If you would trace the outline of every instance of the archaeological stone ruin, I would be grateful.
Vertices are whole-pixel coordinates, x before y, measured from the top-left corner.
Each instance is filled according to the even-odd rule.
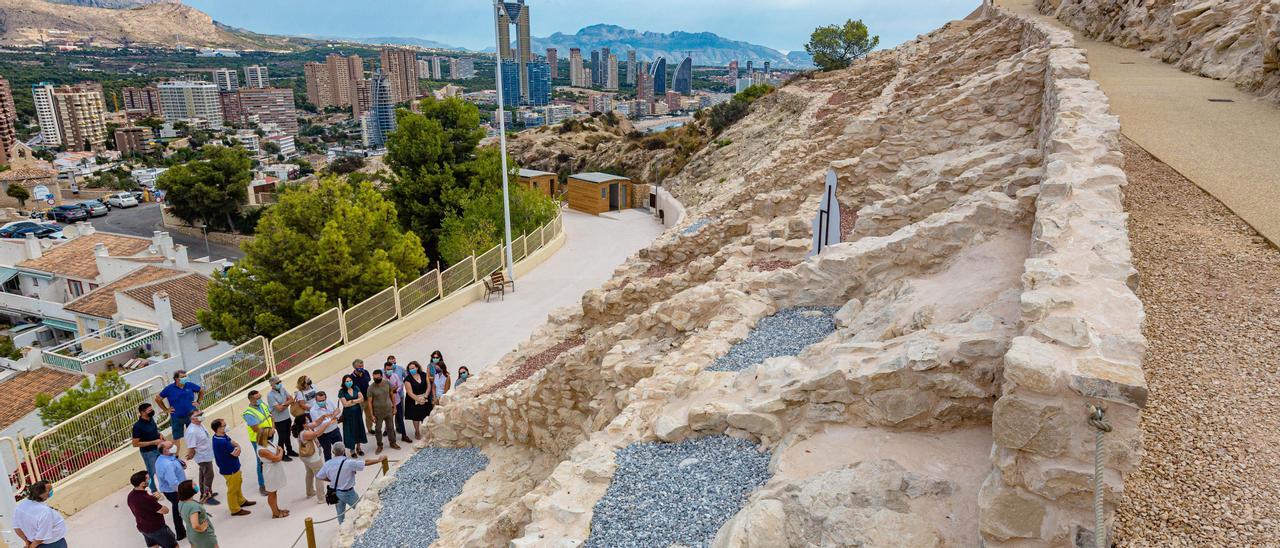
[[[722,135],[729,145],[704,148],[662,186],[684,203],[686,217],[574,306],[556,311],[530,339],[489,370],[454,391],[431,418],[417,458],[468,447],[469,476],[451,499],[437,501],[434,546],[850,546],[1090,546],[1094,535],[1094,437],[1102,424],[1103,518],[1109,525],[1126,478],[1143,456],[1138,416],[1145,403],[1143,315],[1121,201],[1125,184],[1117,121],[1069,33],[989,7],[894,49],[874,53],[851,68],[796,80],[754,103],[750,114]],[[376,483],[334,540],[337,546],[370,545],[369,526],[406,497],[396,477],[419,477],[412,459]],[[813,222],[828,169],[837,173],[842,241],[809,258]],[[650,513],[686,523],[624,519],[627,505],[643,502]],[[1091,408],[1103,409],[1102,421],[1090,422]],[[666,528],[679,537],[646,536]]]

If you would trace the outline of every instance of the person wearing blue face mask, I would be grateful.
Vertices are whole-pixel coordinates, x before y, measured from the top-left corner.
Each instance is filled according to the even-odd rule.
[[[412,421],[416,439],[421,440],[421,424],[429,415],[432,409],[434,397],[434,389],[432,377],[426,373],[417,361],[411,361],[407,367],[407,374],[403,384],[406,393],[405,402],[405,418]]]
[[[27,490],[25,499],[17,503],[13,509],[12,524],[14,532],[24,541],[27,548],[67,548],[65,537],[68,531],[66,524],[60,513],[46,504],[53,495],[53,486],[49,480],[40,480],[30,485]]]
[[[154,398],[155,404],[166,411],[170,416],[173,441],[181,440],[184,436],[186,426],[190,423],[189,419],[192,412],[200,406],[203,395],[202,387],[187,380],[187,373],[183,370],[178,370],[173,375],[174,382],[163,389]]]
[[[305,427],[310,428],[315,428],[328,417],[334,418],[325,428],[321,436],[317,439],[322,449],[324,460],[327,461],[332,458],[332,447],[336,444],[343,443],[343,438],[340,430],[343,411],[343,406],[338,403],[328,401],[326,391],[315,391],[314,399],[308,411],[309,421]]]
[[[180,500],[178,510],[189,533],[188,540],[193,548],[217,548],[218,544],[212,523],[203,504],[195,500],[195,496],[199,493],[199,489],[194,486],[192,480],[187,480],[180,483],[177,489],[177,495]]]
[[[342,387],[337,394],[342,407],[342,437],[344,445],[355,455],[364,455],[363,444],[368,443],[364,409],[365,399],[364,394],[357,386],[352,375],[348,374],[342,378]]]

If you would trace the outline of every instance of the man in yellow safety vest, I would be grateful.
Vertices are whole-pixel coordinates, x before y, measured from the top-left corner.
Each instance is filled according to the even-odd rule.
[[[249,407],[241,414],[247,426],[249,440],[252,446],[256,462],[257,476],[260,494],[267,496],[261,459],[258,455],[258,437],[261,427],[265,425],[271,425],[269,408],[258,390],[252,390],[248,393]]]

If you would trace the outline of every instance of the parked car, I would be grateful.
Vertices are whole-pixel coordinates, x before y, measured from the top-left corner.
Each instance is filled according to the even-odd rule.
[[[24,239],[27,233],[34,234],[37,238],[60,239],[64,237],[61,229],[40,224],[23,222],[23,223],[5,227],[0,229],[0,238],[9,238]]]
[[[33,227],[46,226],[55,229],[55,230],[61,228],[55,223],[42,223],[34,221],[21,220],[23,221],[14,221],[1,225],[0,226],[0,230],[10,229],[17,227]]]
[[[133,193],[127,192],[120,192],[107,196],[106,203],[113,207],[126,208],[131,207],[135,207],[139,205],[139,200],[135,197]]]
[[[53,220],[63,223],[72,223],[88,219],[88,212],[83,208],[77,204],[64,204],[52,208],[49,213]]]
[[[84,209],[90,217],[99,217],[107,215],[109,212],[109,206],[95,199],[82,202],[77,205]]]

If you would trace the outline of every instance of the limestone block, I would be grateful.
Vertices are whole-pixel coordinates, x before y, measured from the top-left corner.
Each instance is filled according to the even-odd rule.
[[[1071,419],[1063,409],[1054,403],[1035,402],[1016,393],[1010,393],[999,399],[994,406],[992,420],[993,440],[997,446],[1013,449],[1018,449],[1050,457],[1061,455],[1067,449],[1070,439]]]
[[[688,415],[688,425],[693,431],[706,432],[723,431],[727,426],[727,416],[735,409],[726,404],[718,402],[711,402],[690,408]]]
[[[1084,357],[1074,359],[1075,373],[1071,376],[1070,385],[1073,390],[1084,396],[1112,401],[1140,408],[1146,407],[1148,391],[1141,367],[1136,364],[1127,364],[1110,361],[1099,357]]]
[[[959,374],[953,373],[940,373],[929,375],[922,383],[922,388],[932,391],[940,397],[945,398],[983,398],[993,396],[993,390],[989,387],[981,386],[973,381]]]
[[[1089,328],[1084,319],[1078,317],[1062,316],[1053,316],[1040,321],[1034,328],[1034,332],[1050,340],[1075,348],[1085,348],[1089,346],[1090,342]]]
[[[657,418],[654,423],[654,433],[661,440],[667,442],[678,442],[688,437],[691,432],[689,425],[687,412],[673,412],[664,413]]]
[[[895,425],[921,415],[930,409],[932,405],[931,397],[928,393],[920,390],[907,388],[909,389],[894,389],[878,392],[871,395],[867,399],[875,415],[890,425]]]
[[[750,503],[731,519],[722,526],[711,543],[712,548],[770,548],[788,545],[786,534],[786,515],[783,503],[775,499],[764,499]]]
[[[741,429],[752,433],[764,440],[778,440],[781,436],[783,429],[781,421],[775,416],[770,414],[745,411],[732,413],[727,416],[727,424],[733,427]]]
[[[980,489],[978,498],[980,530],[984,536],[989,536],[999,540],[1008,540],[1018,538],[1039,538],[1047,513],[1044,500],[1035,496],[1021,493],[1016,489],[1005,485],[1001,482],[997,473],[991,473]]]
[[[1004,359],[1004,375],[1006,380],[1032,391],[1042,393],[1052,393],[1057,390],[1062,375],[1058,368],[1064,358],[1053,346],[1040,342],[1033,337],[1023,336],[1014,338]]]
[[[924,371],[932,369],[940,365],[939,354],[940,347],[937,342],[926,339],[917,339],[909,341],[906,345],[906,358],[908,366],[915,371]]]

